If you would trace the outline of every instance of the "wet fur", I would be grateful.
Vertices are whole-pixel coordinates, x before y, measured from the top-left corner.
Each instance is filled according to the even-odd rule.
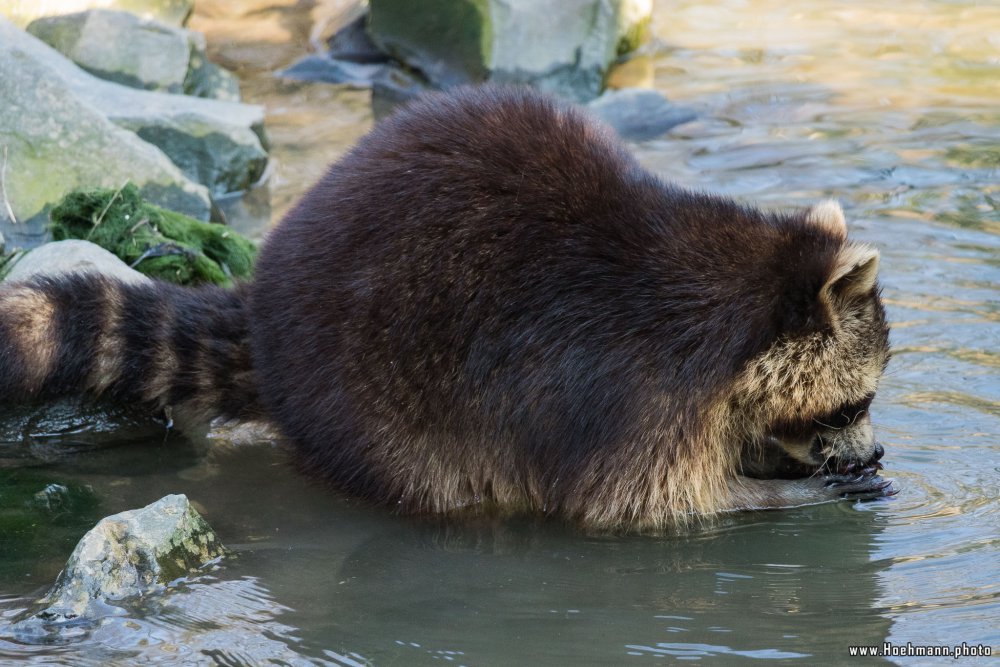
[[[887,357],[887,328],[874,277],[867,281],[864,248],[850,244],[836,205],[789,213],[762,212],[724,198],[675,188],[643,169],[609,132],[579,112],[527,91],[486,87],[427,97],[379,125],[325,175],[268,237],[248,293],[121,285],[90,277],[50,280],[0,290],[3,397],[87,388],[152,402],[193,404],[196,411],[241,416],[267,414],[293,442],[303,462],[341,488],[407,512],[447,512],[471,507],[548,513],[598,527],[661,527],[726,510],[808,502],[810,490],[740,477],[741,460],[780,424],[809,422],[871,395]],[[864,281],[861,294],[837,282],[845,277]],[[252,368],[244,345],[252,341]]]

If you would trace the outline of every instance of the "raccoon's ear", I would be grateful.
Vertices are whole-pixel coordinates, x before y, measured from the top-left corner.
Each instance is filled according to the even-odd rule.
[[[821,291],[821,297],[829,301],[838,301],[868,294],[875,286],[880,256],[878,250],[871,246],[863,244],[850,244],[844,246],[838,254],[834,267]]]
[[[816,204],[807,212],[806,217],[807,222],[820,227],[842,238],[846,238],[847,230],[845,217],[842,209],[839,203],[835,200],[829,199]]]

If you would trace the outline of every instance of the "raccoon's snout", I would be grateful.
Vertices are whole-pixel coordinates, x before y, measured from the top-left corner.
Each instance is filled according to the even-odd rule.
[[[878,462],[884,453],[882,446],[875,442],[874,433],[868,415],[864,415],[849,425],[838,429],[824,429],[827,433],[821,433],[823,439],[828,440],[831,446],[829,450],[829,468],[837,472],[854,472],[858,470],[872,468],[876,471],[882,467]]]
[[[884,454],[884,449],[882,445],[878,443],[874,443],[874,447],[871,455],[867,460],[835,458],[831,460],[828,466],[831,470],[841,474],[859,473],[860,474],[873,474],[884,468],[880,461]]]
[[[839,428],[821,427],[794,436],[786,434],[779,435],[773,434],[767,437],[766,441],[778,447],[793,459],[805,465],[827,468],[835,472],[847,473],[863,470],[868,468],[881,469],[879,461],[884,454],[884,448],[874,440],[874,436],[869,419],[865,417],[848,426]]]

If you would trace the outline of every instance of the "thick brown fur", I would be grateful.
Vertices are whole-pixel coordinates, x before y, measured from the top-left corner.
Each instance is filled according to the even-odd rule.
[[[482,87],[425,97],[379,125],[327,173],[266,239],[246,304],[239,293],[122,286],[84,277],[43,282],[0,292],[3,396],[88,387],[165,403],[196,399],[201,412],[212,406],[231,416],[257,415],[256,397],[311,467],[341,488],[407,512],[448,512],[470,507],[548,513],[602,528],[657,528],[728,510],[819,502],[845,494],[880,495],[886,486],[872,468],[879,455],[864,414],[888,357],[887,327],[874,276],[878,254],[849,242],[839,207],[826,202],[809,211],[771,213],[667,185],[641,167],[614,137],[584,114],[530,91]],[[809,474],[831,459],[859,476],[818,475],[802,480],[755,479],[739,474],[759,453],[777,445]],[[67,323],[80,308],[78,294],[92,302],[90,325]],[[254,367],[237,351],[249,331]]]

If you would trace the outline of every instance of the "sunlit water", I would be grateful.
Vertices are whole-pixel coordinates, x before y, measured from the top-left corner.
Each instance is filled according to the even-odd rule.
[[[302,480],[273,445],[206,451],[174,436],[82,453],[23,458],[17,444],[0,447],[0,473],[22,490],[62,482],[80,496],[74,507],[43,512],[21,540],[0,548],[0,658],[72,665],[132,663],[477,665],[662,663],[681,659],[710,665],[784,661],[793,664],[856,664],[847,651],[851,644],[988,645],[1000,652],[1000,39],[1000,7],[968,2],[733,1],[662,3],[654,30],[663,44],[651,54],[652,81],[674,100],[698,108],[701,119],[635,148],[646,165],[676,181],[772,206],[800,205],[833,195],[843,202],[856,237],[881,248],[884,291],[893,325],[893,358],[873,410],[891,474],[902,490],[894,500],[738,516],[710,530],[679,536],[592,537],[553,523],[508,522],[447,525],[396,517]],[[176,492],[189,494],[237,557],[55,644],[32,644],[1,628],[49,585],[80,535],[102,516]],[[249,86],[269,106],[280,169],[276,195],[279,211],[371,122],[360,95],[329,88],[282,87],[258,79]],[[903,664],[988,664],[989,659],[896,659]]]

